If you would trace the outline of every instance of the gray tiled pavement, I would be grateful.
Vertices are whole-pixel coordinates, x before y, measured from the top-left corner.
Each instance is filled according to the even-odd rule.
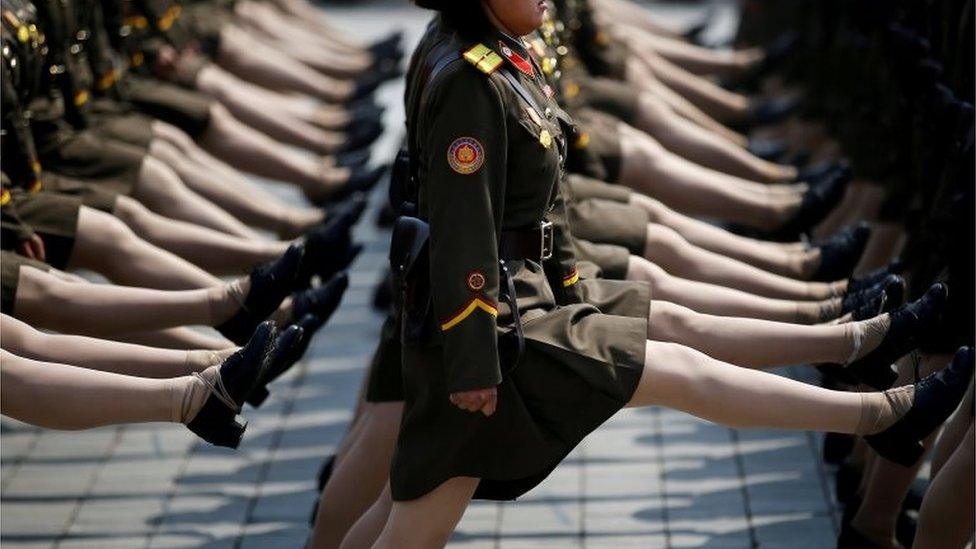
[[[385,258],[386,234],[373,229],[369,213],[358,234],[368,247],[353,268],[352,283],[339,313],[315,339],[305,361],[275,386],[272,399],[258,411],[247,410],[250,423],[244,444],[237,452],[206,446],[178,425],[137,425],[75,433],[43,431],[3,418],[0,467],[0,539],[4,548],[122,548],[151,547],[249,548],[300,548],[307,533],[307,517],[315,496],[313,480],[322,457],[334,450],[345,429],[363,372],[378,335],[381,316],[369,307],[370,292]],[[820,437],[805,433],[728,430],[670,410],[624,411],[590,436],[543,484],[516,503],[473,503],[463,519],[451,547],[472,548],[751,547],[831,547],[836,534],[835,512],[818,458]],[[424,26],[426,14],[391,0],[368,8],[338,7],[333,10],[346,29],[376,36],[395,24],[405,28],[414,40]],[[390,157],[402,132],[401,85],[382,88],[379,98],[391,106],[387,125],[394,130],[379,144],[380,157]],[[688,6],[668,4],[657,8],[666,17],[687,18]],[[275,186],[282,195],[297,199],[293,192]]]

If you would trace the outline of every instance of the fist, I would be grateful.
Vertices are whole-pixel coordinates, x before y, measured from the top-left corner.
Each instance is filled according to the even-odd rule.
[[[456,406],[463,410],[476,413],[480,412],[488,417],[494,414],[497,406],[497,388],[493,386],[489,388],[467,391],[458,392],[450,394],[450,401]]]

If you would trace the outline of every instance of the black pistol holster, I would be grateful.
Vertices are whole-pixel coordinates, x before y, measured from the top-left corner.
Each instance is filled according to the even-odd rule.
[[[397,316],[401,324],[401,344],[426,347],[437,343],[439,334],[432,303],[430,280],[429,241],[430,232],[428,223],[418,217],[417,207],[418,183],[411,169],[408,150],[401,150],[397,156],[391,176],[389,196],[393,210],[399,215],[394,225],[389,256],[396,299]],[[499,272],[501,285],[499,299],[507,304],[512,314],[514,328],[498,337],[502,374],[511,372],[518,364],[524,349],[524,339],[513,279],[504,260],[499,260]]]

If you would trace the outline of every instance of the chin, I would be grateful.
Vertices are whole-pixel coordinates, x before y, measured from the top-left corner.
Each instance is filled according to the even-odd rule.
[[[520,36],[525,36],[537,30],[542,24],[543,20],[541,14],[525,21],[518,27],[520,28],[513,29]]]

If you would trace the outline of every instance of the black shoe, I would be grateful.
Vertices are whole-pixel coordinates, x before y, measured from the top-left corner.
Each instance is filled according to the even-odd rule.
[[[369,71],[357,77],[354,81],[354,86],[352,94],[347,100],[347,102],[360,100],[371,95],[374,91],[388,79],[383,72]]]
[[[383,134],[384,126],[380,120],[369,120],[360,122],[346,130],[346,142],[339,148],[338,153],[359,152],[357,150],[370,146]]]
[[[361,193],[357,193],[344,201],[332,203],[324,208],[325,216],[323,223],[337,223],[348,228],[356,224],[362,216],[365,210],[368,205],[368,201],[365,195]]]
[[[255,408],[260,407],[270,394],[267,386],[294,365],[302,356],[297,350],[304,337],[303,330],[300,326],[292,325],[287,328],[278,332],[274,341],[275,352],[267,368],[252,391],[247,397],[246,402]]]
[[[870,289],[862,292],[870,296],[859,306],[851,310],[851,320],[856,321],[866,320],[885,313],[893,312],[903,305],[907,288],[906,282],[898,275],[891,275],[879,284],[881,291],[872,293]]]
[[[750,137],[746,149],[755,156],[768,161],[775,161],[779,159],[790,149],[784,140],[758,137]]]
[[[805,233],[824,219],[840,201],[851,178],[851,172],[846,169],[834,169],[818,183],[812,184],[804,195],[799,209],[785,224],[770,235],[773,240],[788,241],[797,241],[801,234]]]
[[[875,285],[882,281],[890,274],[900,274],[903,269],[903,265],[899,260],[895,260],[887,265],[859,276],[853,276],[848,279],[848,292],[855,292],[863,290]]]
[[[347,130],[359,124],[364,122],[381,121],[386,108],[371,102],[363,104],[347,108],[347,112],[349,115],[349,120],[342,129]]]
[[[398,30],[391,33],[384,38],[371,44],[366,49],[376,57],[384,57],[384,54],[400,49],[403,37],[403,32]]]
[[[758,71],[762,74],[767,74],[772,71],[781,63],[796,51],[800,43],[800,36],[797,32],[789,31],[781,34],[775,38],[772,42],[765,46],[764,51],[765,55]]]
[[[313,277],[317,275],[324,281],[329,279],[348,265],[352,261],[348,258],[354,249],[352,241],[351,230],[352,223],[347,215],[339,215],[331,216],[327,215],[327,219],[307,233],[305,243],[306,253],[301,264],[293,289],[300,290],[308,288],[311,284]]]
[[[360,169],[353,172],[345,184],[321,201],[321,203],[332,203],[341,201],[347,197],[358,192],[367,193],[378,183],[388,170],[389,165],[385,164],[383,165],[369,169]]]
[[[799,169],[795,180],[798,182],[804,182],[813,185],[820,183],[834,172],[838,170],[842,170],[851,171],[849,163],[844,161],[831,162],[822,162]]]
[[[821,250],[821,261],[816,271],[811,278],[812,281],[834,281],[848,278],[852,273],[860,260],[871,233],[871,228],[869,224],[863,222],[851,227],[845,228],[824,240],[815,244]]]
[[[857,491],[860,485],[863,472],[860,468],[845,462],[839,466],[834,479],[835,493],[837,500],[842,503],[847,507],[856,511],[856,507],[860,504],[857,500]]]
[[[257,325],[274,312],[288,294],[299,273],[305,250],[303,245],[293,244],[279,259],[255,268],[250,275],[250,288],[239,311],[226,321],[215,327],[220,333],[238,345],[242,345],[249,340]]]
[[[227,358],[219,368],[219,379],[215,381],[215,386],[202,407],[187,427],[201,438],[214,445],[232,448],[237,448],[246,428],[246,422],[239,421],[237,417],[245,400],[258,384],[275,356],[274,341],[274,323],[269,320],[258,325],[247,343],[240,349]]]
[[[344,168],[356,169],[360,168],[368,163],[371,157],[371,150],[367,148],[356,150],[351,150],[333,155],[334,160],[333,164],[335,167]]]
[[[824,436],[822,455],[824,463],[831,465],[838,465],[842,464],[852,451],[855,444],[856,438],[852,435],[837,433],[826,433]]]
[[[920,442],[941,425],[956,408],[967,391],[973,372],[974,360],[972,347],[963,347],[958,350],[949,366],[928,376],[915,384],[915,393],[911,409],[892,426],[878,434],[866,436],[865,441],[880,455],[886,459],[906,467],[914,465],[925,451]]]
[[[317,486],[320,493],[324,488],[331,477],[334,467],[336,457],[334,454],[327,457],[323,462],[317,476]]]
[[[849,522],[842,523],[841,531],[837,541],[837,549],[883,549],[883,547],[874,543],[868,538],[853,528]]]
[[[861,382],[879,390],[889,389],[898,377],[891,367],[894,362],[918,346],[923,339],[936,325],[947,298],[947,288],[945,284],[939,283],[934,285],[919,299],[897,310],[890,315],[890,326],[881,343],[866,355],[847,366],[847,370],[855,374]]]
[[[330,319],[340,305],[343,296],[348,287],[349,281],[348,275],[344,272],[340,272],[326,282],[316,288],[310,289],[292,295],[292,313],[294,320],[302,319],[307,315],[313,315],[320,324],[318,326],[314,326],[315,330]],[[314,330],[307,334],[310,338],[314,334]]]
[[[760,126],[772,124],[781,121],[797,110],[801,101],[798,96],[787,96],[768,99],[761,98],[753,99],[750,104],[747,116],[748,124],[755,126]]]

